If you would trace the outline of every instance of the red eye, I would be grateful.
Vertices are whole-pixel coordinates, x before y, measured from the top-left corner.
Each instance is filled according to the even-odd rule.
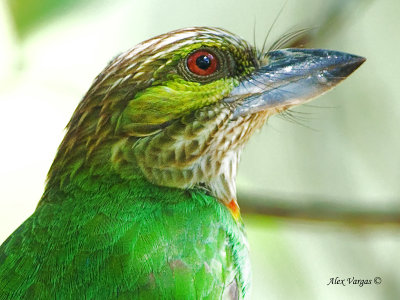
[[[218,65],[218,61],[216,57],[211,53],[205,50],[199,50],[190,55],[187,60],[187,66],[189,70],[193,73],[201,76],[205,76],[209,75],[213,73],[217,70]]]

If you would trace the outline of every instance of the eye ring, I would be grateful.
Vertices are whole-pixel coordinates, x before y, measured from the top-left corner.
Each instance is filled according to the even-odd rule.
[[[177,67],[177,71],[185,80],[205,84],[224,77],[234,76],[236,68],[235,60],[230,52],[225,50],[214,47],[203,46],[205,47],[198,48],[191,52],[180,60]],[[208,60],[196,63],[197,58],[207,56]],[[214,59],[209,59],[211,54]]]
[[[207,76],[212,74],[216,72],[219,66],[219,62],[217,56],[207,50],[203,49],[194,52],[188,56],[186,64],[189,71],[199,76]]]

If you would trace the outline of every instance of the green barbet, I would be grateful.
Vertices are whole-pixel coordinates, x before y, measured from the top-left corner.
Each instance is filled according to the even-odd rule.
[[[249,297],[250,275],[248,248],[236,198],[235,180],[240,153],[250,136],[265,123],[268,117],[305,102],[330,89],[345,78],[364,62],[365,58],[341,52],[318,49],[282,49],[263,53],[237,36],[219,28],[198,27],[178,30],[147,40],[115,58],[96,79],[74,113],[67,127],[67,132],[50,169],[44,193],[35,211],[0,247],[0,299],[241,299]]]

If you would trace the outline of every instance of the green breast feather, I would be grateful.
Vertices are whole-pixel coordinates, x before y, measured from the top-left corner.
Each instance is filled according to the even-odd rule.
[[[247,271],[237,272],[247,268],[247,252],[241,227],[236,224],[228,210],[213,198],[200,192],[149,186],[143,179],[132,180],[128,182],[115,175],[86,181],[79,176],[59,190],[55,190],[47,195],[52,201],[43,200],[35,212],[2,246],[0,260],[0,299],[49,299],[53,298],[92,299],[218,299],[237,285],[246,293],[249,280]]]
[[[249,299],[250,275],[248,249],[236,197],[236,174],[241,152],[249,137],[273,115],[305,102],[330,89],[352,73],[365,59],[351,54],[323,49],[271,49],[264,54],[239,37],[219,28],[196,27],[178,30],[152,38],[117,56],[99,75],[76,109],[67,127],[67,132],[50,169],[44,193],[35,212],[0,246],[0,299]]]

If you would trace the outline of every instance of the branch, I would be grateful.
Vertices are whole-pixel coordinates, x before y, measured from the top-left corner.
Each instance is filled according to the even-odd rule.
[[[379,207],[371,208],[354,205],[344,205],[342,201],[337,205],[334,200],[317,198],[301,198],[296,201],[286,198],[266,197],[247,192],[242,192],[238,194],[238,200],[241,209],[242,215],[260,215],[276,217],[288,219],[308,221],[336,222],[354,226],[373,225],[384,225],[389,224],[400,225],[400,211],[399,207],[389,207],[383,208]],[[351,204],[351,201],[346,202]]]

